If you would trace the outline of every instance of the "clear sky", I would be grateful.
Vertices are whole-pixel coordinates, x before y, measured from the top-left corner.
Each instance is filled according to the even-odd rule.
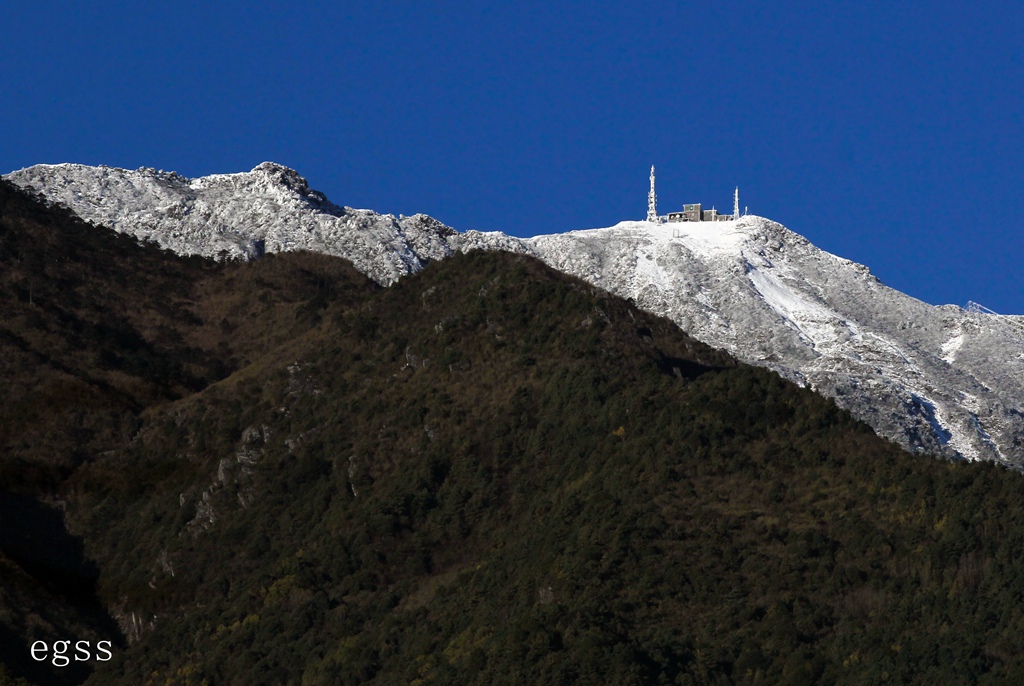
[[[1024,150],[1024,4],[1013,2],[825,2],[821,0],[678,2],[472,2],[449,0],[426,2],[83,2],[36,0],[0,6],[0,172],[40,163],[72,162],[174,170],[189,176],[248,170],[267,159],[295,168],[335,203],[395,213],[425,212],[460,230],[499,230],[521,236],[603,226],[645,216],[649,165],[657,165],[660,212],[698,201],[730,212],[734,185],[750,212],[778,220],[826,250],[865,264],[885,283],[933,304],[979,302],[1000,312],[1024,314],[1022,154]]]

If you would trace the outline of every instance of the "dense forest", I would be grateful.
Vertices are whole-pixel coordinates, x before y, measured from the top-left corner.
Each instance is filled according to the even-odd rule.
[[[272,255],[251,263],[216,263],[175,256],[97,227],[0,184],[0,357],[6,389],[0,410],[0,684],[904,684],[995,684],[1024,682],[1024,511],[1022,475],[988,464],[952,463],[904,453],[814,393],[700,344],[670,323],[524,256],[488,252],[453,256],[382,290],[341,260],[303,253]],[[33,640],[111,640],[113,659],[57,667],[28,657]]]

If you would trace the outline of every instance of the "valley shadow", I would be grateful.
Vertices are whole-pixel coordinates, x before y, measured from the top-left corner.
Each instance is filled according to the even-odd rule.
[[[65,685],[81,683],[93,670],[90,662],[74,662],[73,646],[76,641],[87,639],[94,650],[99,640],[110,640],[113,646],[124,646],[124,641],[117,624],[100,601],[96,592],[99,569],[85,554],[83,542],[66,530],[62,511],[25,494],[0,492],[0,563],[0,585],[5,589],[7,621],[0,621],[0,660],[15,677],[23,677],[32,683]],[[52,653],[49,660],[33,660],[30,651],[32,644],[39,639],[52,646],[54,641],[71,641],[70,664],[62,667],[53,664]]]

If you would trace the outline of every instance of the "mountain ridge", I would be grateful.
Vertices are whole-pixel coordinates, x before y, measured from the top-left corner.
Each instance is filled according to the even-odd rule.
[[[955,306],[932,306],[882,285],[866,267],[818,249],[800,235],[763,217],[745,216],[736,221],[662,224],[626,221],[614,226],[520,239],[497,232],[459,232],[425,215],[395,216],[336,206],[292,169],[266,162],[247,172],[187,179],[171,172],[68,165],[30,167],[4,177],[67,206],[86,219],[156,242],[177,252],[252,257],[260,253],[304,249],[345,257],[376,282],[387,285],[435,260],[476,248],[533,254],[551,266],[634,301],[642,308],[668,317],[697,338],[821,392],[904,448],[958,458],[991,460],[1020,467],[1024,464],[1024,413],[1019,398],[1024,397],[1024,354],[1013,355],[1024,344],[1015,330],[997,317],[967,312]]]

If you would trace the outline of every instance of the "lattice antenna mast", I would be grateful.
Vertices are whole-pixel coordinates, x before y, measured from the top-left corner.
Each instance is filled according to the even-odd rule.
[[[648,198],[648,204],[647,221],[656,223],[658,220],[656,205],[655,180],[655,168],[652,164],[650,175],[650,188]]]
[[[740,217],[740,211],[738,186],[737,186],[734,193],[734,211],[733,216],[734,220],[738,220]]]
[[[980,304],[969,300],[965,310],[970,313],[976,315],[990,315],[997,321],[1007,324],[1013,328],[1017,334],[1024,336],[1024,322],[1020,321],[1019,318],[1002,315]]]

